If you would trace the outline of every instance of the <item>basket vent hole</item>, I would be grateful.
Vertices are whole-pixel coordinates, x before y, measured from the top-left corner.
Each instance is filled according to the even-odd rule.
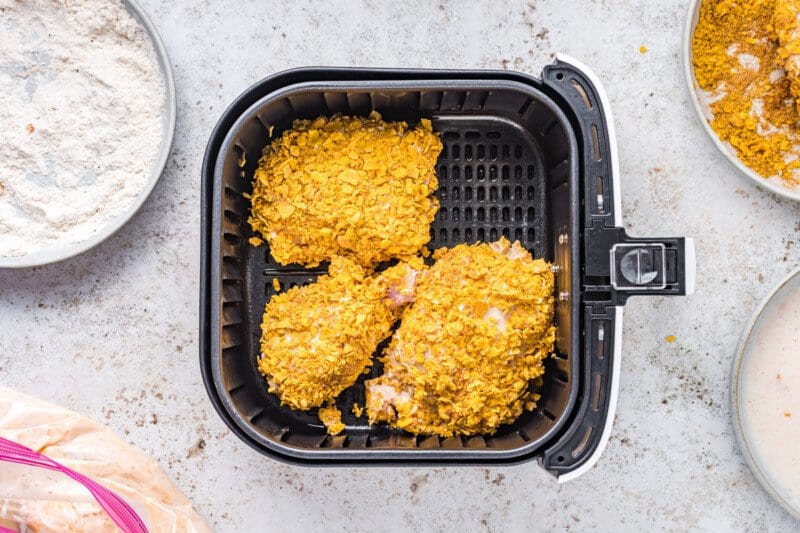
[[[485,239],[485,232],[484,228],[478,228],[477,233],[477,239],[480,241],[484,241]]]
[[[440,229],[439,238],[439,242],[444,243],[448,242],[447,241],[447,231],[444,227]]]
[[[471,207],[465,207],[464,210],[464,218],[466,222],[471,222],[473,218],[473,211]]]
[[[452,190],[452,197],[453,201],[458,201],[460,197],[460,189],[457,187],[453,187]]]
[[[443,138],[447,140],[449,140],[458,139],[460,136],[458,132],[456,131],[447,131],[443,133]]]
[[[485,210],[483,207],[479,207],[476,212],[477,221],[480,222],[484,222],[485,220]]]
[[[484,201],[485,199],[485,188],[482,186],[478,186],[476,189],[476,196],[478,201]]]
[[[501,174],[502,180],[507,181],[510,179],[510,170],[509,166],[505,165],[503,165],[501,169]]]
[[[503,201],[508,201],[510,198],[510,188],[506,186],[503,186],[501,192],[501,196]]]
[[[473,238],[472,232],[472,228],[466,228],[464,234],[464,240],[468,242],[471,242]]]
[[[503,222],[509,222],[510,220],[510,211],[508,207],[503,207],[501,213],[501,217]]]
[[[489,150],[489,156],[490,160],[495,161],[498,159],[498,150],[497,145],[491,144]]]
[[[480,138],[481,136],[479,131],[474,130],[470,130],[465,132],[464,136],[466,139],[475,140]]]
[[[486,133],[486,137],[489,139],[497,139],[501,137],[503,135],[498,131],[490,131]]]
[[[498,177],[498,171],[496,166],[493,165],[489,167],[489,177],[490,181],[497,181]]]
[[[534,228],[528,228],[527,235],[527,241],[533,243],[535,240],[535,233]]]
[[[473,157],[473,150],[471,145],[465,145],[464,150],[464,159],[467,161],[471,161]]]
[[[456,166],[452,166],[452,179],[457,181],[460,177],[460,167]]]
[[[237,199],[241,197],[241,193],[235,189],[227,185],[224,189],[224,193],[226,197],[233,199]]]
[[[514,235],[514,239],[519,241],[523,240],[523,232],[522,228],[515,228]]]
[[[482,165],[477,167],[476,171],[477,179],[478,181],[482,181],[485,180],[485,169]]]
[[[465,201],[471,201],[472,199],[472,188],[470,187],[465,187],[464,190],[464,197]]]
[[[530,222],[528,223],[533,222],[535,214],[534,208],[533,207],[529,207],[527,210],[527,221]]]
[[[592,142],[594,159],[598,162],[601,161],[601,156],[600,151],[598,131],[597,126],[593,124],[591,127]]]
[[[510,159],[510,149],[509,145],[508,145],[503,144],[502,147],[501,151],[502,157],[503,160],[507,160]]]
[[[534,187],[528,187],[527,190],[527,200],[530,200],[528,201],[534,200],[535,195],[535,191]]]
[[[575,458],[579,457],[583,452],[588,444],[589,440],[594,428],[592,426],[588,426],[583,436],[578,444],[571,453],[571,457]]]
[[[489,190],[489,195],[490,201],[494,203],[498,201],[498,191],[497,187],[492,186]]]
[[[439,195],[442,200],[446,200],[448,191],[447,187],[443,187],[445,186],[439,188]]]
[[[522,166],[518,165],[516,165],[514,171],[514,176],[515,180],[521,180],[523,176],[523,170]]]
[[[453,222],[458,222],[460,219],[460,211],[458,207],[454,207],[452,211],[452,217],[451,217]]]
[[[498,220],[498,209],[495,207],[491,207],[489,211],[489,219],[491,223],[496,223]]]
[[[438,217],[441,222],[447,222],[448,214],[447,210],[443,209],[440,209],[437,214]]]
[[[535,178],[535,168],[532,164],[527,167],[527,176],[528,180],[534,180]]]
[[[495,242],[498,238],[498,232],[496,228],[490,228],[489,234],[490,242]]]
[[[603,180],[601,176],[596,177],[596,204],[598,212],[603,213],[604,211],[604,193]]]
[[[242,242],[242,238],[237,235],[229,233],[224,233],[223,237],[226,242],[232,245],[237,246]]]
[[[472,180],[473,176],[473,171],[472,167],[465,167],[464,171],[465,181],[469,181]]]
[[[459,145],[453,145],[451,148],[451,159],[455,161],[459,160],[461,155],[460,153],[460,149]]]
[[[522,208],[520,207],[516,207],[514,213],[514,218],[515,222],[519,222],[518,223],[523,221]]]
[[[242,216],[235,212],[230,210],[226,210],[225,209],[224,214],[226,218],[230,222],[237,225],[241,223],[243,219]]]
[[[479,161],[484,161],[486,157],[486,153],[484,145],[481,144],[477,146],[476,154],[478,154],[476,156]]]
[[[460,231],[458,228],[454,228],[452,232],[452,237],[451,242],[456,243],[462,242],[461,241],[460,235]]]
[[[579,94],[584,104],[587,109],[592,109],[592,104],[584,87],[576,80],[572,78],[571,83]]]
[[[516,144],[514,150],[514,155],[515,159],[521,159],[522,157],[522,146],[518,144]]]
[[[442,164],[439,168],[438,178],[442,180],[446,180],[448,176],[448,170],[447,166],[443,165]]]
[[[507,239],[510,239],[510,230],[508,227],[504,227],[502,231],[503,236]]]
[[[601,323],[598,328],[597,334],[596,355],[597,359],[603,359],[605,354],[605,326]]]
[[[592,410],[596,412],[599,411],[602,385],[602,377],[598,372],[594,378],[594,388],[592,396],[592,400],[591,404],[592,406]]]

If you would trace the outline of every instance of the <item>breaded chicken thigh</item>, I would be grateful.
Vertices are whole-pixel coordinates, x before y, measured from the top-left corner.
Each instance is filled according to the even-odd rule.
[[[323,275],[314,284],[293,288],[272,298],[265,308],[262,324],[261,351],[258,368],[267,379],[270,392],[276,393],[283,403],[292,408],[305,410],[331,403],[346,388],[354,384],[358,378],[371,364],[371,357],[377,345],[388,336],[401,311],[413,298],[417,272],[425,266],[420,258],[391,267],[379,274],[369,276],[367,271],[347,258],[335,257],[331,263],[328,275]]]
[[[402,321],[383,357],[384,374],[366,382],[366,405],[370,423],[383,421],[415,434],[459,435],[492,434],[501,424],[513,422],[525,409],[532,410],[539,396],[529,391],[530,382],[544,373],[543,360],[553,352],[555,333],[553,325],[554,303],[554,277],[546,261],[534,259],[516,242],[512,245],[504,238],[492,244],[459,245],[451,249],[439,249],[434,253],[435,265],[419,275],[414,303],[403,313]]]
[[[438,184],[434,169],[442,145],[429,120],[423,118],[413,130],[404,122],[386,122],[374,111],[368,118],[337,116],[295,121],[292,128],[266,147],[254,176],[250,225],[269,242],[271,255],[281,264],[298,263],[312,267],[336,255],[349,257],[362,266],[371,267],[391,259],[407,260],[421,252],[429,240],[429,227],[439,207],[435,194]]]

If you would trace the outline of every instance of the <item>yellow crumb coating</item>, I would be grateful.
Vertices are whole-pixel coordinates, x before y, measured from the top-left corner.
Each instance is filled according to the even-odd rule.
[[[344,389],[354,384],[363,371],[371,365],[371,357],[378,343],[388,336],[403,307],[412,299],[416,269],[425,267],[419,258],[395,266],[371,277],[366,270],[349,259],[336,256],[331,262],[329,274],[321,276],[315,283],[302,287],[295,287],[272,297],[266,306],[262,321],[261,352],[257,367],[267,379],[270,392],[276,393],[284,404],[296,409],[307,410],[331,401]]]
[[[795,186],[800,182],[800,138],[798,104],[800,96],[800,3],[796,0],[704,0],[700,5],[699,18],[692,39],[692,62],[696,79],[711,116],[709,123],[723,142],[730,145],[744,164],[766,178],[779,177],[788,185]]]
[[[254,177],[250,225],[268,241],[272,255],[281,264],[297,263],[312,267],[336,255],[349,257],[362,266],[371,267],[393,258],[404,260],[417,255],[429,240],[429,227],[439,207],[434,194],[438,186],[434,167],[443,145],[426,118],[413,130],[404,122],[385,122],[374,111],[368,118],[340,116],[295,121],[292,128],[265,148]]]
[[[553,324],[554,276],[544,260],[534,260],[516,241],[512,246],[505,238],[493,244],[459,245],[451,249],[439,249],[434,254],[435,264],[418,278],[415,301],[403,314],[402,321],[383,357],[384,375],[366,382],[366,406],[370,423],[383,421],[415,434],[460,435],[493,434],[501,424],[513,422],[524,410],[534,408],[539,396],[529,391],[529,384],[544,373],[543,360],[553,352],[555,335]]]
[[[335,435],[344,430],[345,426],[342,422],[341,417],[341,412],[334,404],[329,406],[320,408],[318,411],[318,416],[329,434]]]

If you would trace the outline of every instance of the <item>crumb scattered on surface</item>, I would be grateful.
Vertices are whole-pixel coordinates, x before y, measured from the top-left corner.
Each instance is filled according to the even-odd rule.
[[[640,53],[643,54],[647,53],[648,52],[648,48],[644,45],[640,45],[639,50]]]
[[[665,337],[665,341],[669,343],[673,343],[676,342],[677,338],[675,335],[669,335]]]
[[[264,241],[260,238],[256,236],[255,236],[248,239],[248,242],[255,247],[256,247],[260,246],[263,242]]]

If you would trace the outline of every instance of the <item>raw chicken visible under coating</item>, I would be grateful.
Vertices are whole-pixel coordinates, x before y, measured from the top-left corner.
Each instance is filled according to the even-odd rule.
[[[434,194],[438,186],[434,168],[443,145],[427,120],[423,119],[415,129],[409,129],[405,122],[384,122],[374,111],[369,118],[337,116],[295,121],[292,128],[265,149],[255,174],[250,225],[269,242],[271,255],[281,264],[299,263],[312,267],[336,255],[349,257],[362,266],[370,267],[391,259],[407,260],[421,252],[429,240],[429,227],[439,207]]]
[[[529,383],[544,373],[543,361],[554,349],[555,329],[552,324],[554,278],[547,262],[534,259],[516,242],[512,245],[504,238],[492,244],[460,245],[450,249],[439,249],[434,254],[436,263],[418,278],[415,301],[405,312],[384,357],[384,375],[366,382],[367,409],[370,423],[382,421],[415,434],[459,435],[492,434],[501,424],[513,422],[525,409],[532,410],[539,396],[529,392]]]
[[[321,276],[315,283],[304,287],[296,287],[273,297],[266,307],[262,323],[261,352],[257,367],[268,380],[270,392],[276,393],[284,404],[296,409],[306,410],[334,400],[341,391],[352,385],[371,363],[371,357],[378,343],[388,336],[403,307],[413,299],[414,283],[419,269],[424,268],[421,258],[412,259],[410,263],[401,263],[373,276],[368,276],[365,270],[348,259],[336,257],[332,260],[328,275]]]

